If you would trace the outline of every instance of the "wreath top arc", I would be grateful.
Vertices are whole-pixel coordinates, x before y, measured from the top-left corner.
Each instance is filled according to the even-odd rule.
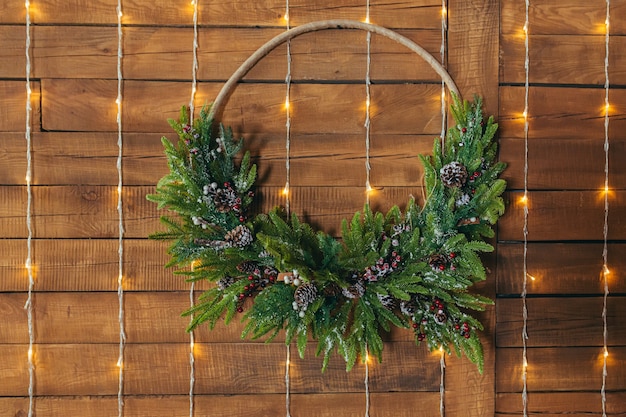
[[[375,212],[367,205],[351,219],[343,221],[339,240],[302,222],[295,213],[289,216],[278,206],[267,213],[252,213],[256,169],[247,150],[242,157],[243,141],[235,139],[231,129],[215,125],[214,118],[228,94],[226,84],[213,107],[205,106],[197,119],[190,123],[187,109],[182,107],[179,120],[170,120],[170,124],[180,137],[176,144],[162,137],[170,172],[158,182],[156,190],[148,199],[176,214],[176,217],[161,216],[167,230],[152,234],[151,238],[171,241],[169,266],[176,266],[190,281],[207,280],[214,283],[185,314],[194,316],[188,330],[206,322],[212,328],[220,320],[229,321],[239,314],[246,323],[241,337],[267,337],[268,342],[284,329],[286,343],[295,342],[302,357],[309,339],[316,340],[316,355],[323,355],[323,370],[334,350],[344,357],[348,371],[360,356],[363,361],[368,354],[382,360],[383,344],[381,334],[393,326],[413,329],[416,343],[426,343],[431,350],[442,348],[449,353],[465,354],[482,372],[484,352],[476,331],[484,328],[472,312],[481,310],[493,301],[469,291],[476,282],[486,279],[486,272],[478,253],[494,250],[484,239],[494,236],[492,226],[504,212],[503,193],[507,185],[499,177],[506,164],[497,161],[496,125],[492,117],[483,119],[480,97],[471,102],[463,101],[451,90],[453,102],[450,108],[455,123],[447,132],[443,146],[435,137],[432,156],[419,156],[424,168],[425,201],[421,207],[411,197],[403,211],[395,206],[386,214]]]

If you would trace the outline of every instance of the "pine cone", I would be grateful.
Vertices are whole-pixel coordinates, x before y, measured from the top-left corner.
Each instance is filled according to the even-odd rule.
[[[294,293],[294,299],[298,307],[302,308],[306,307],[314,301],[317,297],[318,292],[317,288],[314,284],[308,283],[304,283],[297,287]]]
[[[229,276],[225,276],[217,281],[217,286],[219,290],[223,291],[230,286],[235,282],[234,278]]]
[[[227,233],[224,239],[226,242],[232,246],[242,248],[250,244],[253,240],[253,236],[251,231],[247,227],[242,225],[239,225]]]
[[[332,282],[330,283],[324,287],[323,292],[325,296],[336,296],[342,292],[342,288],[337,284]]]
[[[466,167],[462,164],[456,161],[451,162],[451,163],[444,166],[440,169],[440,177],[444,185],[450,188],[455,188],[462,187],[465,183],[468,177],[468,173]]]
[[[407,316],[414,316],[415,312],[416,312],[417,308],[415,301],[412,299],[413,300],[405,301],[401,301],[400,305],[400,309],[403,314]]]
[[[217,189],[213,196],[213,202],[217,210],[224,213],[228,212],[234,209],[237,204],[237,196],[232,188],[227,188],[225,189]]]
[[[349,287],[345,288],[342,289],[342,294],[346,297],[352,299],[358,298],[364,295],[365,291],[365,287],[362,281],[359,280],[354,284]]]
[[[435,312],[434,317],[435,323],[442,324],[446,323],[447,319],[447,316],[444,310],[440,309]]]
[[[448,262],[448,260],[446,256],[442,254],[434,254],[429,257],[429,258],[428,262],[432,269],[435,270],[444,270]]]
[[[244,274],[249,274],[247,275],[254,274],[258,272],[259,272],[259,264],[253,261],[243,261],[237,265],[236,269]]]
[[[396,303],[394,298],[392,296],[388,295],[377,294],[377,296],[379,300],[383,306],[384,307],[389,310],[393,310],[393,307],[394,309]]]

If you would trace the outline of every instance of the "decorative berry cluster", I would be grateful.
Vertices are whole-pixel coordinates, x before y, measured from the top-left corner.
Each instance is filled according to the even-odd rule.
[[[242,313],[244,309],[243,306],[246,298],[255,296],[256,294],[260,292],[269,285],[273,284],[277,281],[278,271],[271,267],[266,267],[261,271],[260,267],[252,262],[243,262],[237,266],[237,270],[250,274],[245,278],[241,279],[247,279],[248,283],[243,287],[243,291],[238,294],[237,312]]]

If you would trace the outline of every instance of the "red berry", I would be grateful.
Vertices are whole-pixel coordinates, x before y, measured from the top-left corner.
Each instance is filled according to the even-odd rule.
[[[239,221],[243,223],[245,221],[245,217],[244,216],[240,216],[239,219]]]
[[[472,194],[475,194],[477,192],[475,191],[477,190],[473,189],[471,190]]]
[[[228,182],[224,182],[224,187],[228,188],[229,186],[230,188],[230,183]]]
[[[412,326],[413,328],[417,329],[419,327],[418,323],[413,323]]]
[[[254,278],[251,274],[249,277],[248,275],[248,280],[250,281],[254,280]]]
[[[243,308],[242,307],[238,307],[237,310],[237,312],[241,313],[242,311],[243,313]]]
[[[434,311],[435,307],[434,305],[431,305],[430,308],[431,311]]]
[[[457,255],[453,252],[452,251],[449,255],[450,258],[455,258],[456,256]]]
[[[463,134],[464,132],[465,134],[467,130],[464,126],[462,129]]]
[[[245,298],[245,294],[244,293],[240,293],[239,295],[239,299],[243,299]]]
[[[441,271],[445,270],[445,265],[440,265],[439,268]]]

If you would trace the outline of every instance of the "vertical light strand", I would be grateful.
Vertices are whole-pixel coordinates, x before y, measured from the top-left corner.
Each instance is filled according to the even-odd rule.
[[[528,118],[529,104],[529,35],[529,14],[530,0],[525,0],[525,22],[523,28],[524,35],[525,55],[524,65],[525,71],[525,82],[524,109],[523,113],[524,123],[524,192],[522,199],[524,212],[523,229],[523,286],[521,295],[522,301],[523,326],[521,335],[523,348],[522,357],[522,380],[523,384],[522,393],[522,400],[523,416],[528,417],[528,411],[527,369],[528,367],[527,346],[528,334],[527,330],[528,320],[527,295],[528,273],[527,263],[528,247],[528,170],[529,166],[528,157],[528,142],[529,122]]]
[[[192,55],[192,79],[191,92],[189,106],[189,125],[193,126],[195,103],[194,105],[197,89],[197,73],[199,65],[197,52],[198,48],[198,0],[190,0],[193,7],[193,32]],[[194,400],[195,378],[195,335],[193,330],[189,332],[189,364],[190,368],[189,379],[189,417],[193,417],[194,413]],[[190,285],[189,296],[190,307],[193,308],[195,304],[194,296],[195,288],[195,283],[193,280]],[[193,316],[189,319],[191,324],[194,318]],[[192,271],[195,265],[192,262]]]
[[[193,33],[192,56],[192,83],[190,100],[189,105],[190,113],[189,111],[190,122],[190,126],[193,122],[194,112],[195,107],[194,103],[197,90],[197,82],[198,60],[197,52],[198,48],[198,0],[190,0],[193,7]]]
[[[441,7],[441,34],[440,57],[441,63],[445,68],[447,65],[447,0],[442,0]],[[447,115],[446,92],[446,88],[445,83],[442,78],[441,85],[441,115],[442,119],[441,128],[441,147],[443,151],[445,148],[445,141],[447,126]],[[440,349],[441,356],[440,361],[440,417],[445,417],[445,353],[442,346]]]
[[[442,0],[441,11],[441,36],[440,57],[441,63],[445,68],[447,64],[447,0]],[[447,115],[446,92],[445,82],[442,79],[441,86],[441,113],[442,117],[441,130],[441,139],[442,149],[444,149],[447,126]]]
[[[366,189],[366,202],[370,204],[370,195],[373,189],[372,188],[370,178],[371,173],[370,154],[370,137],[371,115],[370,111],[371,101],[371,41],[372,33],[368,31],[366,35],[366,45],[367,49],[366,54],[366,68],[365,81],[366,103],[366,110],[364,128],[365,126],[365,142],[366,158],[365,162],[366,174],[366,181],[365,185]],[[366,12],[365,23],[370,23],[370,4],[369,0],[366,0]]]
[[[26,219],[27,233],[27,255],[25,263],[28,279],[28,293],[27,300],[24,307],[27,311],[27,319],[29,342],[27,354],[29,382],[28,389],[29,404],[28,413],[28,417],[32,417],[34,410],[34,362],[33,358],[34,338],[33,307],[32,307],[34,283],[34,279],[32,263],[32,239],[33,235],[32,224],[32,180],[31,121],[32,107],[31,103],[32,95],[32,91],[30,83],[31,61],[31,35],[30,4],[29,0],[25,0],[25,17],[26,21],[25,56],[26,101],[25,108],[25,125],[26,157],[27,161],[25,178],[27,197]]]
[[[123,82],[122,65],[123,53],[122,6],[121,0],[118,0],[116,9],[117,13],[118,44],[117,51],[117,97],[116,101],[117,105],[118,149],[117,167],[118,177],[118,185],[117,190],[118,198],[117,202],[118,220],[118,296],[119,310],[118,314],[119,328],[119,352],[117,365],[119,370],[118,389],[118,417],[123,416],[123,409],[124,405],[123,400],[124,364],[124,351],[126,339],[124,324],[124,302],[123,279],[123,237],[124,233],[122,199],[122,188],[123,184],[122,169],[123,148],[122,135],[122,88]]]
[[[285,143],[286,157],[285,161],[286,173],[286,177],[285,186],[283,190],[283,194],[285,198],[285,208],[288,215],[290,212],[290,157],[291,135],[291,108],[290,104],[291,86],[291,66],[292,62],[291,47],[291,40],[288,40],[286,44],[287,71],[285,79],[286,89],[285,88],[286,134]],[[291,417],[290,410],[290,376],[291,358],[290,345],[287,343],[286,348],[285,375],[285,399],[286,417]],[[284,18],[287,32],[290,28],[290,7],[289,0],[285,1],[285,11]]]
[[[602,274],[604,287],[602,316],[603,322],[603,353],[602,355],[603,361],[601,394],[602,412],[602,416],[606,417],[606,383],[608,372],[607,368],[608,352],[608,336],[607,307],[609,291],[608,280],[609,271],[608,264],[608,240],[609,190],[609,112],[610,108],[609,97],[609,51],[610,29],[610,0],[606,0],[605,35],[605,58],[604,62],[605,84],[604,83],[605,95],[604,132],[605,169],[604,170],[605,177],[604,184],[604,215],[603,238],[603,250],[602,254],[603,262],[603,267]]]
[[[441,355],[440,358],[440,411],[440,416],[443,417],[445,416],[445,370],[446,366],[445,359],[445,352],[442,346],[439,350]]]
[[[286,42],[287,53],[287,73],[285,79],[286,88],[285,97],[286,125],[286,139],[285,143],[286,151],[286,158],[285,162],[286,172],[286,179],[285,186],[283,190],[283,194],[285,198],[285,207],[288,214],[290,211],[290,157],[291,135],[291,105],[290,101],[291,85],[291,66],[292,62],[291,47],[291,39]],[[290,30],[290,9],[289,0],[286,0],[284,20],[286,24],[286,30]]]
[[[365,397],[366,401],[365,406],[365,412],[364,416],[369,417],[370,403],[369,377],[369,352],[366,345],[365,369],[364,385],[365,389]]]

